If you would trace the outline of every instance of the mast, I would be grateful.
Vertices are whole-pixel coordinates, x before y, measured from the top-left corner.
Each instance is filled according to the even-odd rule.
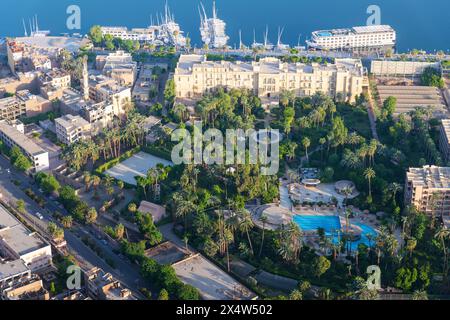
[[[217,16],[216,3],[217,2],[213,1],[213,18],[214,20],[217,19]]]
[[[242,49],[243,48],[242,37],[242,32],[240,28],[239,33],[239,49]]]
[[[264,35],[264,46],[266,47],[268,43],[268,34],[269,28],[268,30],[268,25],[266,25],[266,31]]]
[[[36,32],[39,32],[38,19],[37,13],[35,16],[35,21],[36,27],[35,28]]]
[[[25,21],[26,20],[22,19],[24,29],[24,33],[25,37],[28,37],[28,33],[26,27]]]

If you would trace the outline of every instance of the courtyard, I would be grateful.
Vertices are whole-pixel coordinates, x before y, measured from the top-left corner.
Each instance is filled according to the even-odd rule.
[[[128,184],[136,186],[137,184],[135,177],[140,176],[145,177],[150,169],[155,168],[159,164],[166,166],[173,166],[173,163],[171,162],[144,152],[139,152],[130,158],[110,169],[104,173],[118,180],[120,180]]]

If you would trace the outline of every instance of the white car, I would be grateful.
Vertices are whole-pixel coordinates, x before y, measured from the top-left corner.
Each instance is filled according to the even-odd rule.
[[[36,215],[39,220],[43,220],[44,218],[42,214],[38,212],[37,211]]]

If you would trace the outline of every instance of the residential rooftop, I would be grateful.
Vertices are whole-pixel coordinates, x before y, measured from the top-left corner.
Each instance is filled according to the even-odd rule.
[[[18,259],[18,260],[2,262],[0,260],[0,280],[5,279],[22,274],[29,272],[29,268],[26,265],[21,259]]]
[[[47,244],[35,233],[31,232],[15,218],[12,214],[7,211],[4,207],[0,206],[0,222],[3,227],[0,230],[0,240],[6,243],[8,247],[18,255],[22,256],[31,252],[47,246]]]
[[[29,138],[25,135],[20,132],[16,129],[8,124],[4,121],[0,121],[0,131],[17,145],[31,155],[35,156],[42,154],[47,152],[39,146]]]

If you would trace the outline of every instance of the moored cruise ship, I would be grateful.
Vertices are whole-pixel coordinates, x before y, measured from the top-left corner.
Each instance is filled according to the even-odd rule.
[[[312,37],[307,42],[309,48],[321,50],[337,50],[360,51],[384,51],[387,49],[395,49],[396,43],[396,32],[390,25],[374,25],[372,26],[362,26],[343,29],[322,30],[312,32]]]

